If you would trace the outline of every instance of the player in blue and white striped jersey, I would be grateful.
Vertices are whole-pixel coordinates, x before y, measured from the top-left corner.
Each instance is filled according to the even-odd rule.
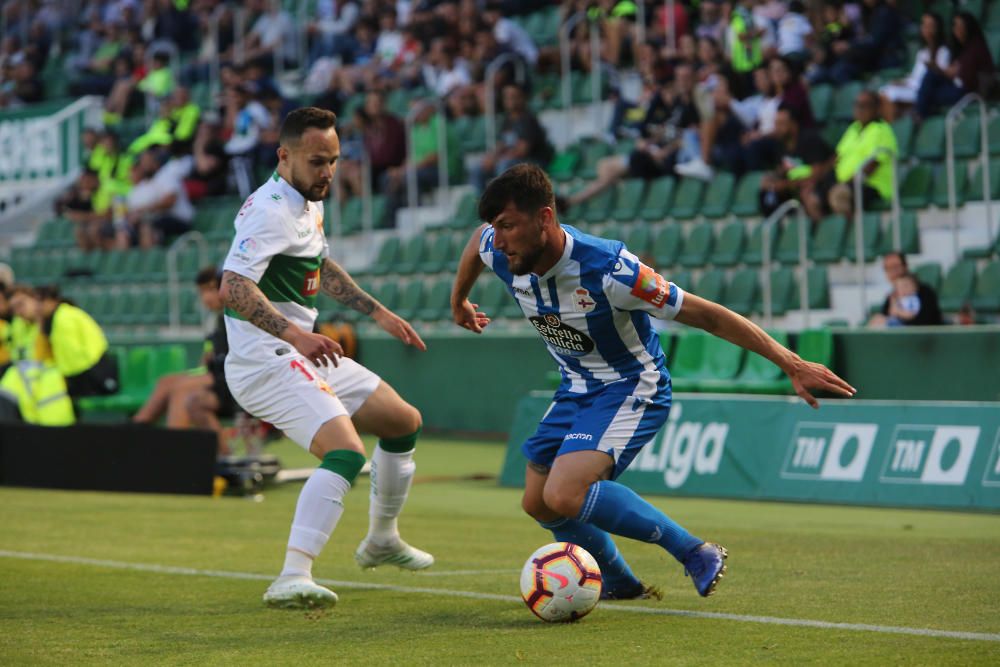
[[[622,599],[648,596],[652,592],[637,579],[619,553],[609,533],[660,545],[685,566],[701,596],[711,595],[725,570],[726,549],[695,537],[628,488],[614,481],[666,421],[671,403],[671,384],[659,338],[650,325],[649,315],[701,328],[769,359],[788,374],[797,393],[813,407],[819,407],[810,390],[822,390],[846,397],[856,391],[824,366],[802,360],[748,320],[719,305],[684,292],[642,262],[619,241],[597,238],[557,222],[552,185],[542,169],[526,164],[509,169],[489,184],[480,200],[479,215],[487,223],[473,235],[463,253],[450,300],[456,324],[480,334],[490,321],[467,297],[485,264],[503,281],[560,366],[563,380],[537,430],[522,446],[528,462],[522,508],[559,540],[581,545],[595,556],[605,578],[605,596]]]

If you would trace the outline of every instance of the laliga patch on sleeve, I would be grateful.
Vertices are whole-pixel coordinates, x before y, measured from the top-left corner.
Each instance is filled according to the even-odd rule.
[[[256,253],[257,249],[257,241],[252,237],[247,237],[240,240],[234,253],[232,256],[245,262],[251,262]]]
[[[669,282],[647,265],[640,264],[638,277],[631,291],[632,295],[649,303],[659,308],[665,304],[670,292]]]

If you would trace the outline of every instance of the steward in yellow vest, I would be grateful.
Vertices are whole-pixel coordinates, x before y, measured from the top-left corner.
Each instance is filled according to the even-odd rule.
[[[21,417],[25,422],[46,426],[66,426],[74,424],[76,420],[72,403],[67,391],[66,381],[56,368],[48,364],[35,361],[20,361],[8,366],[0,377],[0,391],[16,402]]]

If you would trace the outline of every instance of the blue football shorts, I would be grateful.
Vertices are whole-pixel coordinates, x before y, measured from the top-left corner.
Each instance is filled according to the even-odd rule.
[[[660,373],[655,383],[636,378],[618,381],[584,394],[573,394],[558,392],[535,432],[521,447],[526,459],[535,464],[551,467],[558,456],[575,451],[594,450],[606,452],[615,460],[611,479],[617,478],[628,466],[644,445],[650,441],[667,420],[671,403],[671,390],[669,376]]]

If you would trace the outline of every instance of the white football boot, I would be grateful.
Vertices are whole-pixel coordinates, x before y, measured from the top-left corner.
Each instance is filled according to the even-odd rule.
[[[434,557],[428,553],[413,547],[399,539],[394,544],[383,546],[372,544],[367,537],[360,544],[355,553],[355,560],[362,569],[370,569],[385,564],[391,564],[403,569],[416,571],[425,569],[434,564]]]
[[[338,596],[334,592],[314,582],[311,578],[303,576],[279,576],[269,587],[263,596],[263,600],[268,606],[276,608],[297,609],[327,608],[332,607],[338,602]]]

